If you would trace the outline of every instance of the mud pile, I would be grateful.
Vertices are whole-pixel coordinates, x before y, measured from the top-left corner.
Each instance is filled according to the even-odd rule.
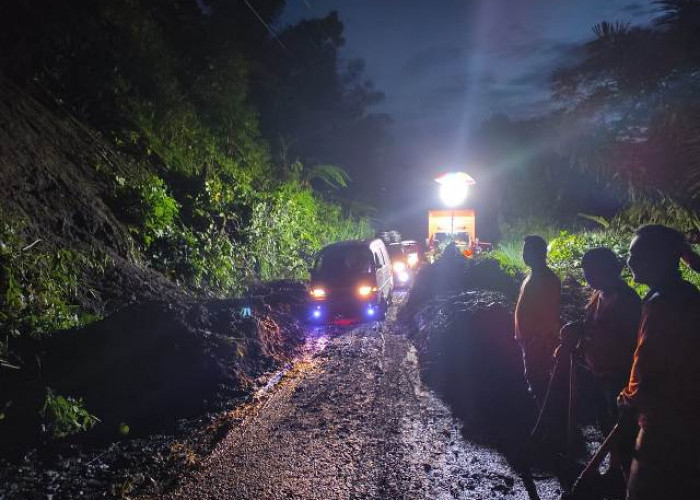
[[[423,380],[440,394],[465,424],[465,432],[476,438],[480,437],[505,444],[521,442],[533,423],[535,409],[528,394],[522,371],[521,352],[513,337],[512,301],[502,293],[476,290],[447,293],[425,304],[414,317],[415,327],[412,338],[418,348]]]
[[[307,317],[309,302],[308,288],[304,282],[292,280],[277,280],[275,281],[265,282],[254,286],[249,294],[251,298],[259,303],[263,303],[270,307],[271,309],[289,314],[298,319],[303,320]]]
[[[113,438],[122,423],[127,423],[133,435],[171,430],[178,419],[194,416],[201,412],[250,394],[258,378],[290,361],[304,341],[301,324],[280,305],[284,293],[280,292],[279,302],[275,307],[260,298],[252,300],[216,300],[205,302],[156,302],[128,307],[104,320],[81,329],[59,332],[39,341],[25,341],[12,346],[23,362],[21,370],[2,373],[0,383],[0,406],[12,402],[0,427],[0,441],[18,446],[39,441],[41,424],[39,411],[49,386],[57,393],[83,399],[87,409],[101,420],[91,433]]]
[[[509,301],[516,301],[519,289],[519,281],[505,273],[500,267],[497,261],[488,258],[468,259],[461,256],[445,256],[432,265],[426,265],[420,271],[417,277],[404,312],[412,315],[418,312],[423,304],[442,294],[467,290],[484,290],[501,292]]]

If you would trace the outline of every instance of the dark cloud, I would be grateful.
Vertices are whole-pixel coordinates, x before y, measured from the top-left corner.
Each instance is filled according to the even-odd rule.
[[[401,75],[413,77],[428,73],[433,69],[437,67],[454,63],[462,59],[464,52],[464,48],[455,46],[444,46],[440,47],[430,47],[422,51],[415,54],[407,60],[401,69]]]

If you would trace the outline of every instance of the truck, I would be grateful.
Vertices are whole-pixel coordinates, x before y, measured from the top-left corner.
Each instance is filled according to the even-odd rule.
[[[434,259],[444,248],[449,242],[454,241],[459,249],[467,257],[489,248],[491,244],[479,242],[476,232],[476,215],[474,209],[459,209],[457,210],[430,210],[428,214],[428,232],[427,245],[430,256]]]

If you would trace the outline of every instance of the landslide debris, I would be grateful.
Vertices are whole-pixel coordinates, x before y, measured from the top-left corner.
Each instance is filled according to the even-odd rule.
[[[0,441],[4,444],[0,457],[0,498],[76,498],[119,498],[147,487],[156,492],[167,487],[178,475],[197,467],[200,461],[227,433],[234,421],[229,411],[250,399],[278,371],[300,353],[305,341],[302,325],[290,313],[303,285],[289,281],[261,286],[254,298],[204,301],[154,302],[128,307],[106,319],[83,328],[62,332],[14,346],[25,362],[20,370],[0,374],[0,398],[14,402],[0,428]],[[40,411],[47,384],[58,393],[83,398],[88,410],[101,420],[90,432],[56,440],[41,431]]]
[[[466,290],[485,290],[501,292],[511,303],[517,299],[519,288],[519,282],[502,270],[496,260],[486,258],[472,259],[444,254],[444,256],[432,265],[425,265],[418,274],[405,308],[401,313],[411,315],[418,312],[422,305],[440,295]]]
[[[528,393],[523,371],[522,352],[513,335],[513,313],[519,290],[520,282],[502,270],[497,261],[486,258],[468,259],[447,254],[443,258],[421,270],[402,314],[412,327],[410,335],[418,350],[423,380],[439,393],[465,423],[464,429],[469,438],[495,443],[508,454],[516,453],[534,424],[537,409]],[[579,319],[586,303],[586,290],[572,278],[565,278],[562,284],[562,322]],[[582,418],[591,419],[587,402],[579,407]],[[590,382],[580,377],[580,386],[584,392],[590,392]]]
[[[520,284],[500,268],[497,261],[487,258],[469,259],[446,253],[439,261],[421,269],[402,314],[412,326],[411,337],[418,350],[422,378],[427,385],[435,389],[465,423],[464,431],[473,439],[483,439],[512,449],[526,436],[534,420],[535,408],[529,395],[522,371],[522,353],[513,336],[513,311]]]
[[[44,387],[50,387],[58,393],[84,399],[88,410],[101,420],[95,431],[115,435],[121,423],[127,423],[134,434],[171,429],[178,418],[191,417],[217,403],[248,394],[257,378],[289,361],[303,343],[303,332],[299,323],[290,315],[259,300],[251,302],[231,299],[202,302],[155,302],[127,307],[106,319],[82,328],[56,333],[38,340],[17,341],[12,349],[24,360],[21,369],[3,372],[0,387],[1,401],[13,401],[0,430],[3,441],[18,444],[31,442],[27,433],[37,433],[41,427],[40,408],[45,396]]]
[[[513,338],[512,301],[499,292],[468,290],[444,294],[425,304],[414,316],[414,327],[411,337],[417,347],[423,381],[438,392],[465,424],[465,432],[473,439],[483,439],[511,448],[523,440],[533,423],[535,408],[528,394],[522,371],[522,357],[520,349]]]

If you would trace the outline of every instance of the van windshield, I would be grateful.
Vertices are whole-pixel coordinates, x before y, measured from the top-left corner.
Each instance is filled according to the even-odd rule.
[[[350,247],[331,247],[321,252],[316,261],[314,268],[314,278],[333,283],[340,283],[373,272],[372,261],[372,255],[368,248],[360,246],[354,246]]]
[[[404,247],[400,244],[392,244],[387,247],[387,249],[390,257],[392,261],[397,260],[401,260],[404,256]]]

